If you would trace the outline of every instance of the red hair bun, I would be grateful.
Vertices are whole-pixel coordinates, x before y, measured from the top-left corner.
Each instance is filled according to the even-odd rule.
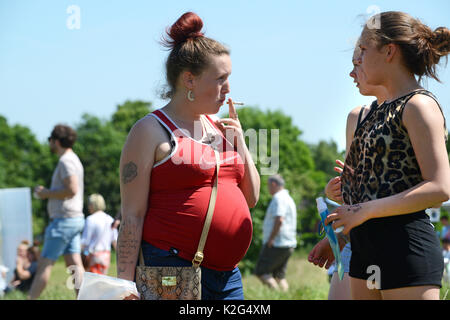
[[[202,37],[204,34],[200,32],[203,26],[203,22],[200,17],[196,14],[192,12],[186,12],[166,31],[170,39],[164,39],[164,45],[172,48],[176,46],[181,43],[185,42],[189,39],[192,39],[198,37]]]

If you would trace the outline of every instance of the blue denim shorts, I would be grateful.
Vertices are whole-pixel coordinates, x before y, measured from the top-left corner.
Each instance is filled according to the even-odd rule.
[[[201,270],[202,300],[244,300],[241,272],[238,267],[230,271],[217,271],[201,266]],[[178,257],[175,247],[168,251],[160,249],[144,241],[141,243],[144,259],[145,266],[191,266],[192,262]]]
[[[344,268],[344,272],[349,274],[351,256],[352,254],[350,243],[347,243],[340,253],[342,264]],[[336,269],[335,267],[334,272],[338,272],[337,267]],[[337,263],[333,262],[334,267],[337,265],[335,264]]]
[[[76,218],[57,218],[52,220],[45,230],[44,245],[42,251],[41,256],[55,261],[62,255],[68,254],[81,253],[81,233],[83,230],[85,221],[84,217],[78,217]]]

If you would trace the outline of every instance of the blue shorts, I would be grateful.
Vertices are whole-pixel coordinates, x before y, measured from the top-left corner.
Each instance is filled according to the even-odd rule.
[[[201,278],[202,292],[201,294],[202,300],[244,300],[241,272],[238,267],[230,271],[217,271],[201,266]],[[144,241],[141,243],[144,259],[145,266],[192,266],[192,262],[178,257],[175,249],[168,251],[160,249]]]
[[[342,264],[344,268],[344,272],[349,274],[351,256],[352,254],[350,243],[347,243],[340,253]],[[334,272],[338,272],[337,267],[336,269],[335,267]],[[336,266],[336,264],[337,263],[333,262],[333,265]]]
[[[76,218],[57,218],[52,220],[45,230],[44,245],[42,251],[41,256],[55,261],[62,255],[80,253],[81,251],[81,233],[83,230],[85,221],[84,217],[78,217]]]

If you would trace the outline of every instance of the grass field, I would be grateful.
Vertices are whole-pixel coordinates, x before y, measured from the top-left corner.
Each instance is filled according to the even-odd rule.
[[[308,262],[304,253],[295,253],[291,258],[288,265],[287,275],[287,279],[290,285],[289,291],[285,293],[272,291],[262,284],[255,276],[251,275],[243,277],[244,294],[246,300],[326,300],[328,296],[329,285],[326,270],[317,267]],[[47,300],[71,300],[75,299],[75,294],[73,290],[67,288],[66,283],[70,275],[66,271],[64,262],[61,257],[54,266],[48,286],[41,295],[40,299]],[[13,292],[4,296],[3,299],[8,300],[22,300],[27,298],[22,292]],[[444,286],[441,290],[441,299],[450,300],[449,286]],[[113,254],[109,276],[116,276],[115,256]]]

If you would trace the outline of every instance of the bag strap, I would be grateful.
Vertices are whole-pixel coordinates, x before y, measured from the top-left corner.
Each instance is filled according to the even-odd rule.
[[[193,267],[198,268],[202,262],[204,258],[203,250],[206,243],[207,238],[211,224],[216,202],[218,185],[218,181],[220,166],[220,156],[216,146],[214,144],[210,144],[214,152],[215,156],[216,167],[214,180],[214,184],[212,188],[208,209],[205,221],[200,238],[197,250],[192,261]],[[145,266],[143,254],[141,246],[139,253],[139,266]],[[210,121],[206,121],[211,127],[215,130],[209,122]]]
[[[217,195],[218,184],[218,180],[220,164],[220,157],[218,152],[214,147],[213,149],[215,154],[216,164],[216,172],[214,184],[211,193],[208,209],[205,222],[200,239],[198,246],[197,251],[192,261],[193,267],[199,267],[203,260],[204,256],[203,251],[209,231],[214,211]]]

